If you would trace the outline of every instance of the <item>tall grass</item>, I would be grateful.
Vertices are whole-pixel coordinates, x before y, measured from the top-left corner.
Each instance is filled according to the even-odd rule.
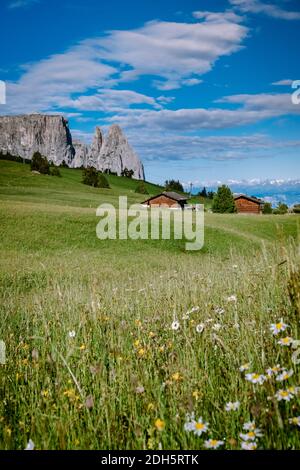
[[[211,437],[223,442],[222,448],[239,449],[242,444],[243,425],[251,419],[261,430],[264,436],[255,439],[259,449],[300,449],[299,428],[288,420],[300,415],[300,402],[297,388],[289,395],[290,401],[277,400],[276,393],[293,385],[299,386],[299,367],[296,363],[299,345],[281,346],[278,339],[290,335],[296,342],[299,338],[300,300],[299,251],[296,216],[254,217],[206,214],[205,247],[199,252],[185,254],[181,240],[102,241],[96,238],[95,208],[102,202],[115,203],[119,195],[127,194],[130,202],[139,202],[139,196],[134,193],[135,182],[109,176],[111,191],[89,188],[80,183],[81,173],[75,170],[62,169],[62,179],[30,174],[27,166],[12,162],[0,162],[0,339],[6,343],[6,365],[0,365],[0,449],[23,449],[31,438],[37,449],[203,449],[205,440]],[[274,376],[260,385],[246,380],[246,374],[253,372],[267,376],[266,369],[278,365],[294,372],[290,378],[281,383]],[[193,413],[209,424],[208,431],[199,436],[185,430],[186,415]],[[282,319],[289,327],[275,337],[269,326]],[[238,411],[225,411],[226,403],[240,401]],[[249,371],[240,372],[239,367],[249,362]],[[149,184],[148,189],[151,194],[160,189]],[[174,322],[180,323],[178,329],[171,329]]]
[[[159,261],[149,265],[146,254],[127,275],[121,265],[106,262],[100,267],[98,256],[72,260],[43,259],[44,267],[38,261],[30,272],[29,262],[26,270],[8,270],[1,278],[1,323],[0,336],[7,345],[7,364],[1,367],[0,442],[1,449],[23,449],[30,438],[40,449],[199,449],[208,436],[224,441],[226,450],[240,448],[244,422],[254,420],[264,434],[258,441],[258,448],[278,449],[299,448],[299,430],[287,420],[299,414],[300,399],[295,394],[290,402],[278,402],[275,396],[276,390],[299,384],[299,369],[291,360],[293,349],[276,344],[279,338],[287,334],[299,339],[299,313],[290,301],[288,283],[292,272],[298,272],[299,250],[293,243],[289,248],[261,250],[259,255],[245,257],[234,252],[227,258],[207,256],[201,259],[191,256],[174,257],[160,253]],[[238,369],[245,361],[250,363],[250,372],[266,373],[266,369],[279,364],[295,372],[285,384],[269,378],[262,385],[250,383]],[[200,437],[184,430],[186,414],[193,412],[209,423],[209,432]],[[290,326],[283,335],[273,336],[269,325],[282,319]],[[239,400],[241,404],[237,411],[228,412],[224,409],[226,402]],[[200,322],[205,325],[201,334],[195,331]],[[175,331],[171,327],[175,319],[181,327]],[[192,313],[185,315],[193,307],[200,307]],[[226,300],[232,295],[236,296],[236,301]]]

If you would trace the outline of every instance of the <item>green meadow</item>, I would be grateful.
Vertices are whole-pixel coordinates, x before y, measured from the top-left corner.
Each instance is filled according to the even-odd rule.
[[[97,189],[81,184],[81,170],[61,169],[62,178],[30,173],[30,166],[0,160],[0,338],[5,344],[5,364],[0,365],[0,449],[24,449],[31,439],[37,449],[203,449],[211,446],[226,449],[254,448],[263,449],[300,449],[300,365],[300,324],[299,215],[275,216],[220,215],[205,212],[205,243],[202,251],[186,252],[183,240],[99,240],[96,236],[96,208],[103,202],[117,205],[119,196],[127,195],[129,204],[141,202],[148,197],[134,192],[138,181],[107,175],[111,189]],[[146,182],[150,196],[161,192],[162,188]],[[236,403],[235,409],[227,411],[229,402]]]

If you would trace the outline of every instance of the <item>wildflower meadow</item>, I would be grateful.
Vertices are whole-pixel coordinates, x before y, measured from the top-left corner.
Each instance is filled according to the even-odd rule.
[[[213,450],[300,449],[300,334],[300,279],[297,216],[277,216],[255,217],[206,214],[204,249],[197,253],[185,253],[180,241],[98,241],[95,234],[96,219],[94,211],[78,200],[77,207],[71,206],[72,194],[63,193],[63,201],[43,199],[43,193],[27,188],[13,192],[9,200],[1,199],[0,339],[5,345],[5,361],[0,366],[0,449],[208,449]]]

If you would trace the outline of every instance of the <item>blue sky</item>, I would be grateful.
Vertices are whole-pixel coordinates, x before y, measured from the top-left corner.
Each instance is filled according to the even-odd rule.
[[[145,165],[147,180],[160,182],[168,178],[177,178],[186,183],[193,182],[195,186],[221,181],[231,181],[253,184],[253,180],[277,180],[300,180],[300,106],[291,102],[291,81],[300,79],[300,6],[297,0],[238,0],[216,1],[200,0],[128,1],[114,0],[103,2],[92,0],[1,0],[0,11],[2,21],[0,79],[7,83],[7,105],[0,105],[0,114],[20,114],[33,112],[62,113],[68,117],[73,136],[90,141],[96,124],[105,129],[114,122],[120,124]]]

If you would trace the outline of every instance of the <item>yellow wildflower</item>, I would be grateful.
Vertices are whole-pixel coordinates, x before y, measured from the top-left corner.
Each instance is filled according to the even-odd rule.
[[[179,381],[183,379],[179,372],[177,372],[172,375],[172,380],[175,381]]]
[[[159,419],[156,419],[155,423],[154,423],[157,430],[159,431],[163,431],[165,428],[165,422],[162,420],[158,418]]]
[[[74,400],[78,400],[79,398],[79,397],[76,393],[74,389],[69,389],[65,391],[64,391],[63,395],[68,397],[69,399]]]
[[[5,426],[4,430],[5,434],[7,434],[8,437],[11,437],[12,431],[8,426]]]

